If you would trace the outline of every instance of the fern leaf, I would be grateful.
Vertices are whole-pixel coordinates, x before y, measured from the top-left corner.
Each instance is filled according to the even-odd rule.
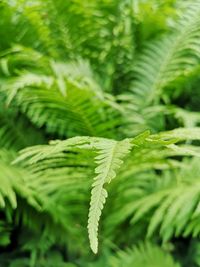
[[[116,171],[120,168],[123,163],[123,160],[128,153],[129,153],[131,148],[131,144],[129,140],[125,138],[125,140],[119,142],[115,141],[107,141],[97,144],[95,148],[99,150],[97,157],[96,155],[95,161],[98,165],[95,170],[95,172],[97,175],[94,179],[93,188],[91,194],[91,198],[89,214],[88,225],[88,230],[91,248],[94,253],[97,253],[98,249],[98,239],[97,237],[99,221],[102,211],[104,205],[106,200],[107,195],[107,191],[104,187],[105,183],[110,183],[112,179],[114,179],[116,175]]]
[[[147,243],[141,243],[141,244],[132,248],[133,249],[128,249],[124,251],[119,251],[116,256],[112,256],[110,260],[110,265],[108,266],[115,267],[144,267],[142,266],[149,267],[155,267],[159,266],[168,267],[180,267],[179,263],[175,262],[171,254],[160,247],[154,244],[145,242]]]
[[[10,158],[10,162],[13,158],[13,157],[12,153],[5,150],[4,151],[0,151],[0,181],[1,185],[0,192],[0,206],[4,208],[6,204],[6,198],[10,203],[12,208],[15,209],[17,208],[17,199],[16,195],[19,195],[25,199],[26,199],[29,204],[33,206],[37,209],[40,210],[40,205],[38,200],[38,196],[36,197],[34,190],[31,189],[28,185],[28,179],[31,179],[31,174],[23,169],[15,166],[11,166],[6,157]]]
[[[190,164],[183,165],[177,174],[173,176],[173,172],[163,177],[161,181],[158,180],[153,191],[148,192],[148,187],[146,193],[135,201],[130,208],[134,211],[134,215],[132,219],[132,223],[136,223],[146,217],[147,214],[152,214],[149,221],[147,233],[148,237],[152,236],[156,230],[160,229],[160,234],[164,241],[168,241],[173,236],[179,236],[184,233],[185,236],[191,235],[198,236],[200,232],[196,221],[199,217],[198,209],[200,199],[199,196],[200,192],[199,177],[199,159],[197,158],[186,162]]]
[[[158,134],[159,137],[167,140],[168,139],[174,138],[181,141],[182,140],[200,140],[200,129],[199,127],[195,127],[193,128],[179,128],[169,131]]]
[[[185,80],[199,64],[199,47],[200,43],[199,39],[200,33],[200,1],[194,1],[191,3],[187,3],[183,13],[183,15],[175,25],[174,30],[170,33],[158,40],[154,40],[147,45],[143,52],[139,57],[134,69],[135,73],[135,79],[133,82],[131,91],[133,92],[135,97],[131,101],[142,107],[147,106],[152,103],[158,104],[161,97],[168,100],[169,94],[165,93],[164,89],[169,86],[181,76]]]
[[[115,129],[121,119],[121,111],[113,96],[103,93],[95,79],[89,65],[82,61],[67,64],[54,62],[50,60],[43,65],[43,73],[47,73],[46,75],[38,73],[40,69],[36,72],[28,72],[20,71],[19,75],[13,78],[9,78],[5,80],[4,85],[1,89],[7,96],[7,102],[10,103],[13,99],[17,105],[28,117],[36,126],[40,127],[45,126],[48,133],[57,133],[61,136],[67,136],[84,135],[113,137],[113,129]]]

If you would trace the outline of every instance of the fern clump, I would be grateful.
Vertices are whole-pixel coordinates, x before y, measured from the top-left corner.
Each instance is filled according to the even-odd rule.
[[[139,267],[178,267],[185,266],[196,267],[200,266],[199,246],[200,226],[199,220],[200,216],[200,151],[199,147],[200,135],[199,90],[200,48],[200,0],[183,1],[173,0],[162,2],[158,0],[142,1],[105,0],[101,1],[74,0],[66,2],[60,0],[34,1],[17,0],[7,1],[2,0],[0,4],[0,205],[0,267],[104,267],[132,266]]]

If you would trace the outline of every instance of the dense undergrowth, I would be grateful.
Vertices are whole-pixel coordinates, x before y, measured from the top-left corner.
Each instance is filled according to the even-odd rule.
[[[7,267],[196,267],[200,266],[200,146],[200,88],[200,1],[166,0],[74,0],[70,1],[56,0],[1,0],[0,5],[0,267]]]

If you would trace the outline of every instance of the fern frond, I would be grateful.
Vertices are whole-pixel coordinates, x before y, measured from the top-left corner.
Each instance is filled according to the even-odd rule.
[[[93,179],[95,180],[92,186],[93,188],[91,194],[90,210],[89,211],[88,228],[89,236],[91,249],[92,249],[94,253],[97,253],[98,247],[97,235],[100,216],[107,197],[107,192],[104,187],[105,183],[110,183],[112,179],[114,179],[116,175],[116,171],[120,168],[123,163],[123,160],[127,155],[129,153],[132,146],[129,140],[127,139],[118,142],[114,141],[108,141],[102,142],[96,145],[95,146],[98,151],[98,155],[95,159],[95,161],[98,165],[95,170],[95,173],[98,175]]]
[[[82,226],[87,219],[87,206],[89,201],[87,192],[89,191],[90,183],[88,179],[93,173],[86,164],[86,155],[81,157],[74,153],[68,156],[66,154],[60,155],[59,162],[56,158],[44,160],[40,165],[37,161],[37,167],[33,164],[21,166],[13,166],[8,163],[14,159],[13,153],[7,153],[4,150],[0,152],[0,181],[1,185],[0,192],[0,203],[1,209],[6,211],[10,219],[17,227],[23,225],[24,230],[27,229],[33,233],[44,233],[53,238],[54,242],[61,244],[68,244],[68,248],[71,250],[78,241],[80,245],[76,245],[76,249],[81,248],[86,240],[86,232]],[[70,242],[66,238],[66,233],[70,238]],[[79,161],[76,165],[77,157]],[[73,239],[73,244],[69,244]]]
[[[36,208],[40,210],[40,205],[38,201],[38,198],[35,193],[25,182],[25,178],[29,177],[30,179],[30,174],[25,171],[25,170],[12,166],[7,162],[0,160],[0,180],[1,184],[0,193],[0,204],[1,208],[4,208],[6,204],[6,200],[7,198],[13,209],[17,209],[17,200],[16,195],[19,194],[22,198],[26,199],[29,204]]]
[[[134,81],[131,89],[135,96],[132,102],[137,101],[140,106],[150,105],[153,102],[158,104],[161,97],[166,100],[167,96],[165,93],[164,89],[172,84],[180,76],[185,80],[199,63],[199,50],[200,22],[199,18],[200,12],[200,1],[194,1],[188,4],[181,18],[177,23],[175,29],[172,33],[166,35],[160,40],[155,40],[148,44],[139,58],[135,68],[135,81]],[[144,104],[143,99],[147,99]]]
[[[95,158],[95,162],[99,165],[95,170],[98,175],[96,176],[92,191],[88,223],[88,231],[92,249],[96,254],[97,250],[97,237],[98,223],[107,193],[103,187],[105,183],[109,183],[116,175],[116,171],[119,169],[123,162],[123,158],[129,153],[132,146],[131,142],[127,139],[118,142],[113,140],[84,137],[77,137],[66,140],[67,141],[54,142],[49,146],[38,146],[26,149],[22,151],[22,155],[18,158],[17,162],[23,161],[29,169],[35,173],[39,173],[46,183],[48,180],[48,189],[41,179],[37,181],[34,181],[34,188],[40,188],[40,194],[51,194],[51,190],[55,190],[55,188],[59,188],[64,185],[68,185],[68,190],[71,183],[75,191],[75,186],[84,188],[82,184],[77,184],[77,179],[81,172],[83,172],[82,177],[90,174],[85,171],[82,158],[80,162],[76,163],[83,166],[82,168],[78,169],[75,164],[75,160],[73,160],[74,166],[79,173],[79,175],[74,175],[74,182],[67,179],[67,175],[70,176],[73,171],[73,167],[69,167],[69,171],[66,165],[70,165],[70,154],[66,155],[62,151],[69,151],[77,148],[82,149],[98,151],[99,155]],[[58,169],[56,175],[56,170],[51,170],[55,163],[57,166],[59,161],[59,166],[63,166],[62,170]],[[40,161],[42,169],[40,172]],[[62,177],[65,172],[66,177]],[[59,175],[63,179],[58,179]],[[28,166],[30,163],[30,169]],[[68,192],[68,198],[70,193]]]
[[[137,247],[133,247],[133,249],[129,249],[125,251],[119,251],[116,256],[111,257],[110,262],[110,267],[133,267],[131,266],[140,267],[144,267],[142,266],[149,267],[161,266],[166,267],[180,267],[180,264],[174,261],[172,255],[161,248],[153,244],[149,243],[143,243],[145,244],[141,244]]]
[[[199,140],[199,136],[198,128],[195,128],[193,134],[193,130],[179,128],[174,130],[163,133],[163,137],[156,137],[157,140],[153,139],[156,135],[145,136],[147,137],[142,142],[138,144],[133,141],[131,142],[135,145],[137,144],[129,155],[125,163],[121,168],[118,179],[111,184],[109,188],[109,194],[111,195],[108,209],[106,211],[107,216],[104,221],[105,229],[106,234],[110,235],[116,232],[116,227],[121,225],[124,222],[128,221],[133,214],[134,205],[142,198],[149,194],[145,190],[149,185],[149,189],[152,194],[152,203],[149,199],[143,202],[143,203],[140,207],[139,203],[137,207],[138,213],[142,216],[139,218],[143,219],[145,215],[149,210],[149,205],[154,204],[154,195],[157,202],[158,197],[153,189],[157,181],[162,181],[162,179],[155,175],[154,170],[163,173],[170,171],[179,172],[183,168],[185,170],[187,163],[176,160],[180,157],[187,156],[191,157],[194,156],[199,158],[200,154],[199,146],[178,144],[184,140]],[[158,195],[160,192],[162,187],[158,187]],[[176,130],[181,135],[179,140]],[[165,180],[163,183],[163,190],[165,187]],[[111,207],[112,212],[108,212]],[[168,136],[166,139],[167,134],[168,132]]]
[[[133,27],[132,6],[130,1],[113,1],[96,2],[90,3],[73,1],[69,3],[64,3],[60,1],[49,0],[45,2],[40,1],[35,3],[24,1],[9,3],[5,3],[5,12],[10,13],[10,18],[7,23],[13,31],[11,31],[12,43],[18,43],[39,50],[44,54],[58,60],[72,60],[80,58],[87,58],[98,75],[102,85],[109,91],[116,90],[115,87],[118,86],[119,77],[126,81],[129,77],[129,70],[132,63],[134,47],[133,42],[134,36]],[[10,40],[2,29],[1,32],[8,44]],[[6,27],[2,22],[2,28]],[[16,39],[15,32],[18,33]],[[15,18],[14,23],[12,17]]]
[[[13,79],[13,82],[11,78],[6,86],[6,88],[2,88],[3,91],[8,91],[7,105],[11,104],[10,103],[17,94],[18,90],[20,90],[26,87],[28,87],[35,86],[33,87],[45,86],[48,88],[50,88],[53,82],[53,81],[50,77],[42,75],[37,75],[33,73],[25,73],[18,77]]]
[[[61,63],[51,62],[46,66],[48,75],[41,75],[37,73],[22,73],[16,77],[8,80],[3,89],[8,97],[8,102],[15,98],[17,104],[25,114],[29,117],[31,121],[39,127],[46,126],[47,132],[52,133],[56,133],[62,136],[87,135],[96,136],[103,136],[112,137],[113,131],[119,124],[121,113],[120,108],[113,97],[109,96],[101,91],[97,82],[95,81],[89,66],[80,61],[75,64],[71,63],[67,64]]]
[[[94,157],[94,153],[98,153],[94,160],[97,165],[95,172],[97,175],[94,179],[90,204],[88,227],[89,237],[92,250],[97,254],[97,236],[99,220],[107,195],[107,191],[104,187],[106,183],[110,183],[116,176],[116,172],[120,169],[121,171],[120,175],[122,180],[126,175],[130,178],[132,174],[142,170],[162,169],[179,166],[178,162],[171,160],[170,162],[170,157],[181,155],[185,155],[189,156],[196,155],[200,155],[198,150],[191,146],[187,148],[176,147],[175,143],[189,139],[199,139],[200,128],[193,129],[176,129],[162,134],[152,135],[146,132],[134,138],[126,139],[119,141],[109,139],[93,137],[76,137],[63,141],[53,141],[48,145],[37,146],[24,149],[19,157],[15,162],[20,163],[33,173],[39,175],[40,179],[34,179],[34,181],[30,181],[35,190],[39,188],[40,194],[46,197],[49,195],[55,194],[56,199],[62,195],[53,193],[56,187],[60,191],[60,187],[71,184],[72,188],[79,188],[84,186],[76,183],[83,177],[92,177],[88,167],[94,166],[92,159]],[[132,214],[135,206],[139,208],[139,204],[133,204],[127,203],[128,209],[127,215]],[[62,190],[65,192],[68,191],[70,201],[70,187]],[[122,160],[129,154],[125,165]],[[147,211],[151,201],[145,207],[145,212]],[[87,191],[89,184],[89,180],[85,185]],[[74,181],[71,180],[71,174],[74,178]],[[83,151],[82,157],[79,151]],[[134,147],[132,153],[129,151]],[[181,137],[177,138],[177,133]],[[48,186],[45,185],[48,180]],[[80,175],[76,174],[77,170]],[[62,166],[62,170],[58,168]],[[160,193],[162,198],[162,191]],[[73,170],[75,173],[73,176]]]
[[[161,134],[156,134],[151,137],[155,138],[153,137],[157,138],[155,139],[160,138],[165,140],[173,138],[179,140],[179,141],[186,140],[200,140],[200,129],[199,127],[196,127],[192,128],[178,128],[170,131],[159,133]]]
[[[173,107],[172,110],[173,115],[174,113],[174,117],[178,119],[184,126],[184,127],[188,128],[192,128],[196,126],[200,123],[200,114],[198,112],[194,112],[187,110],[179,108]]]
[[[183,165],[175,177],[173,177],[172,173],[166,173],[166,176],[162,177],[163,181],[157,181],[158,185],[153,192],[146,193],[146,195],[139,197],[132,206],[132,210],[134,214],[132,219],[132,223],[136,223],[149,213],[151,216],[149,222],[147,234],[149,237],[153,235],[156,230],[160,229],[160,234],[164,241],[168,240],[173,236],[180,236],[181,234],[185,236],[191,235],[195,236],[199,236],[200,231],[196,222],[199,217],[198,207],[200,202],[199,195],[200,191],[198,177],[199,179],[199,159],[188,161],[189,164]]]

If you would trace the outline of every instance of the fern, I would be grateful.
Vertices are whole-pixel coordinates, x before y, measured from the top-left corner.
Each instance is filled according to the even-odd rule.
[[[23,73],[19,76],[13,79],[14,80],[9,79],[8,83],[1,89],[8,94],[7,100],[8,104],[15,96],[17,104],[21,109],[31,120],[35,124],[40,127],[46,124],[47,132],[52,133],[57,133],[62,136],[72,136],[76,134],[82,135],[101,136],[112,136],[111,131],[110,130],[114,128],[119,124],[121,113],[120,108],[113,98],[106,95],[101,92],[98,85],[93,78],[93,77],[88,65],[81,62],[75,68],[73,63],[69,64],[50,62],[47,68],[54,73],[52,76],[46,75],[46,76],[35,73]]]
[[[107,192],[103,185],[106,183],[110,183],[112,179],[114,179],[116,175],[116,171],[120,168],[123,162],[124,157],[129,153],[131,148],[131,144],[128,139],[119,142],[113,141],[106,141],[94,146],[99,150],[98,155],[95,159],[95,161],[98,165],[94,172],[98,175],[94,179],[95,181],[92,186],[93,186],[91,198],[89,215],[88,224],[88,228],[90,243],[92,249],[94,253],[97,253],[98,244],[97,237],[99,219],[101,215],[101,211],[105,203],[107,195]]]
[[[198,226],[196,225],[196,221],[198,214],[199,193],[198,176],[198,171],[196,172],[196,176],[191,177],[198,180],[193,180],[193,184],[187,175],[192,171],[189,170],[193,169],[199,165],[199,159],[190,163],[191,165],[190,167],[186,166],[182,168],[176,179],[172,178],[166,177],[168,181],[161,191],[158,186],[159,191],[155,192],[151,195],[152,194],[143,197],[131,207],[136,211],[132,220],[134,223],[144,216],[148,211],[153,209],[154,211],[148,227],[147,235],[151,237],[154,231],[160,228],[160,233],[164,241],[169,240],[175,233],[175,236],[179,236],[183,231],[185,236],[191,234],[194,236],[198,236],[199,234]]]
[[[1,174],[0,177],[1,184],[0,195],[0,204],[1,208],[5,208],[7,201],[9,202],[13,209],[17,209],[17,199],[16,195],[18,194],[22,197],[26,199],[29,204],[32,205],[38,209],[40,209],[40,205],[38,201],[35,193],[25,182],[25,177],[30,176],[25,170],[16,168],[17,167],[11,167],[8,162],[4,162],[4,160],[1,160],[0,163]],[[5,156],[5,152],[12,160],[12,153],[2,151],[4,156]]]
[[[39,184],[35,184],[35,189],[40,187],[40,195],[43,194],[47,197],[51,190],[59,187],[64,183],[69,185],[68,182],[62,179],[60,181],[54,178],[50,177],[56,173],[56,176],[64,174],[59,168],[57,173],[55,169],[52,174],[48,172],[49,167],[52,173],[52,167],[59,163],[59,166],[66,164],[66,175],[71,173],[70,168],[67,168],[68,163],[70,167],[70,158],[66,161],[64,151],[73,151],[74,149],[90,151],[97,151],[98,154],[95,158],[95,163],[99,165],[95,168],[95,172],[97,175],[94,179],[93,187],[91,197],[88,224],[88,229],[91,248],[96,254],[98,245],[97,238],[98,226],[101,213],[107,197],[107,191],[104,187],[105,183],[110,183],[116,175],[116,171],[122,167],[123,160],[129,153],[133,145],[135,148],[135,153],[133,149],[133,156],[140,160],[142,159],[142,155],[140,151],[144,153],[150,152],[153,146],[163,147],[167,149],[163,155],[157,155],[156,161],[160,161],[162,157],[168,157],[176,155],[193,155],[198,152],[192,148],[186,150],[181,148],[177,149],[174,148],[173,143],[190,138],[191,139],[195,139],[199,138],[199,129],[196,127],[196,132],[183,129],[179,129],[158,135],[151,135],[147,132],[140,135],[132,139],[125,139],[121,141],[117,141],[108,139],[88,137],[77,137],[66,140],[67,141],[54,142],[49,146],[38,146],[23,150],[21,156],[14,162],[24,162],[25,166],[29,168],[33,173],[37,173],[44,178],[38,180]],[[153,163],[144,167],[146,169],[155,167],[154,162]],[[43,183],[43,179],[48,180],[48,188]],[[176,131],[179,132],[180,139],[176,139]],[[82,168],[83,175],[87,173]],[[78,169],[74,161],[73,161],[77,171]],[[144,146],[144,152],[141,150]],[[130,168],[129,173],[133,170]],[[134,162],[132,158],[130,162]],[[145,149],[147,145],[148,150]],[[139,155],[137,152],[139,149]],[[80,158],[81,161],[84,160]],[[87,162],[85,166],[87,167]]]
[[[61,0],[33,1],[17,0],[7,1],[2,0],[0,4],[0,182],[0,263],[1,267],[88,266],[95,267],[110,266],[187,266],[196,267],[199,262],[199,180],[200,135],[199,122],[199,80],[200,0],[183,1],[173,0],[163,2],[156,0],[144,1],[118,0],[86,1],[73,0],[68,3]],[[101,248],[98,258],[90,252],[97,253],[100,239]],[[150,240],[144,244],[145,238]]]
[[[193,1],[188,3],[182,4],[178,1],[180,16],[179,20],[174,21],[170,30],[166,33],[146,42],[141,52],[139,51],[138,56],[133,68],[133,76],[132,83],[130,83],[128,92],[122,93],[119,97],[123,104],[127,113],[126,120],[128,127],[125,131],[126,136],[136,134],[147,129],[151,129],[154,131],[161,131],[165,126],[166,110],[166,106],[161,105],[162,102],[169,104],[176,98],[180,97],[182,91],[187,92],[188,88],[195,83],[194,78],[198,72],[199,66],[199,36],[200,32],[199,11],[199,1]],[[197,90],[194,84],[193,92]]]
[[[199,48],[198,37],[200,33],[199,8],[200,2],[196,1],[191,5],[187,5],[183,16],[176,25],[174,32],[164,37],[160,40],[156,40],[149,44],[140,57],[135,67],[136,79],[132,87],[134,94],[142,101],[144,94],[147,100],[146,104],[153,102],[157,104],[161,96],[165,99],[166,95],[164,89],[181,76],[186,78],[192,72],[194,68],[198,66],[199,56]]]
[[[159,247],[149,243],[144,243],[146,244],[141,244],[137,247],[133,247],[133,249],[130,249],[126,251],[119,251],[116,256],[111,259],[110,262],[110,266],[115,267],[119,266],[126,267],[130,267],[134,265],[136,267],[143,267],[141,266],[151,267],[160,266],[162,263],[162,266],[171,267],[176,267],[180,266],[179,264],[174,261],[171,255],[160,248]]]
[[[86,149],[94,147],[94,150],[97,150],[99,154],[95,159],[96,163],[101,164],[95,170],[96,173],[99,173],[95,180],[96,180],[93,185],[91,200],[91,205],[89,214],[88,225],[89,236],[91,244],[91,247],[96,254],[97,250],[97,236],[98,222],[101,214],[101,210],[105,201],[105,197],[106,191],[103,187],[105,183],[109,183],[116,175],[116,170],[120,168],[120,166],[123,162],[122,160],[128,153],[132,145],[129,140],[120,141],[118,142],[113,140],[99,139],[95,138],[93,139],[83,137],[81,138],[73,138],[63,142],[59,143],[53,143],[50,147],[46,146],[46,150],[43,146],[35,147],[32,149],[25,150],[16,162],[23,161],[27,158],[28,162],[27,163],[32,165],[31,170],[43,176],[44,172],[45,161],[43,160],[47,159],[47,168],[51,170],[51,165],[49,164],[54,164],[53,158],[57,159],[56,158],[56,153],[60,159],[59,164],[71,164],[64,159],[62,161],[62,151],[66,150],[70,150],[76,147]],[[48,181],[49,184],[48,189],[51,193],[51,176],[55,178],[55,171],[48,173],[48,169],[45,173],[49,176]],[[54,191],[57,186],[61,187],[58,183],[58,179],[54,179],[52,188]],[[40,189],[40,196],[41,194],[43,185],[39,179],[40,187],[39,184],[35,187]],[[60,181],[60,183],[64,183],[70,186],[71,182],[69,182],[65,179]],[[42,159],[42,173],[40,174],[40,170],[38,164]],[[63,171],[59,170],[58,169],[57,178],[59,173],[59,175],[63,175]],[[45,175],[44,179],[47,181],[47,177]],[[67,174],[67,165],[65,174]],[[45,192],[46,191],[46,186],[44,185]],[[58,164],[58,161],[59,160],[54,161]],[[69,169],[69,175],[71,172],[69,167]],[[75,190],[75,183],[73,186]],[[36,165],[34,168],[34,163]],[[51,157],[53,157],[51,161]]]

